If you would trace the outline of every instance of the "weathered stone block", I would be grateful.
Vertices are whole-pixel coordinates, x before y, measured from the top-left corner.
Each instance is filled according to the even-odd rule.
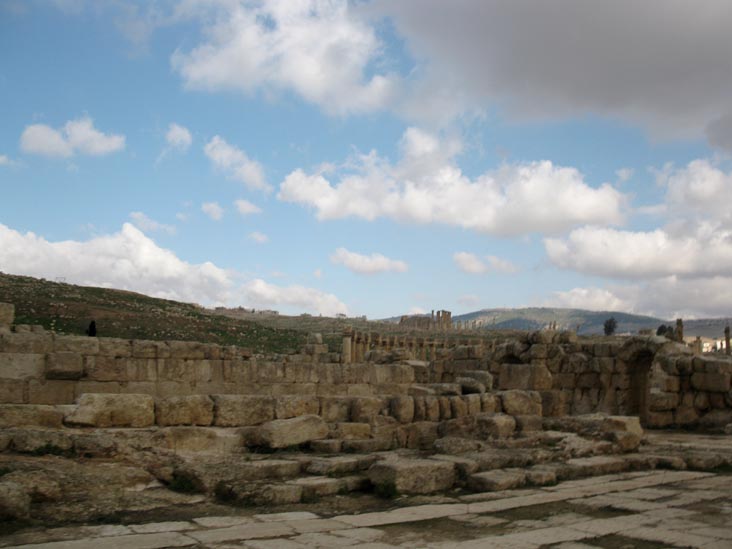
[[[440,421],[440,403],[438,397],[432,396],[424,396],[425,414],[424,419],[428,421]]]
[[[64,415],[62,411],[53,406],[43,405],[17,404],[0,404],[0,427],[7,428],[25,426],[32,426],[54,428],[59,428],[63,427],[63,419]]]
[[[85,361],[85,377],[90,380],[95,381],[128,381],[128,376],[127,365],[128,358],[117,358],[100,355]]]
[[[494,383],[493,375],[489,371],[479,370],[469,370],[465,372],[465,376],[473,378],[478,381],[483,385],[486,390],[491,390],[493,387],[493,381]]]
[[[487,471],[471,475],[468,480],[468,486],[470,489],[478,492],[506,490],[519,487],[524,485],[526,481],[526,473],[520,469],[496,469],[498,470]]]
[[[179,425],[192,425],[207,426],[212,424],[214,415],[214,408],[213,401],[208,395],[189,395],[185,396],[170,397],[158,399],[155,406],[156,418],[157,424],[162,426]]]
[[[155,411],[153,396],[141,394],[83,394],[78,400],[76,408],[65,417],[65,423],[72,425],[99,427],[147,427],[153,425],[155,421]]]
[[[462,398],[466,404],[467,412],[468,415],[476,415],[482,412],[481,398],[482,394],[470,394],[462,396]]]
[[[371,482],[377,489],[388,493],[411,494],[426,494],[451,489],[455,481],[455,467],[453,463],[437,460],[394,458],[375,463],[369,470],[368,475]]]
[[[343,440],[366,439],[371,436],[371,425],[368,423],[343,422],[335,424],[335,428],[331,432],[332,438],[342,439]]]
[[[501,405],[500,400],[495,394],[491,393],[486,393],[481,396],[481,413],[499,413],[501,410]]]
[[[257,425],[274,419],[274,398],[263,396],[228,395],[212,395],[214,402],[214,425],[224,427]]]
[[[97,339],[99,343],[99,354],[103,356],[112,357],[132,357],[132,342],[127,339],[120,339],[112,337],[101,337]]]
[[[655,428],[663,428],[672,425],[674,420],[673,413],[669,411],[659,412],[649,411],[646,420],[648,427]]]
[[[713,392],[726,392],[730,390],[730,381],[732,377],[729,373],[718,373],[710,372],[704,373],[696,372],[691,377],[691,382],[693,387],[698,390]]]
[[[65,336],[55,335],[53,339],[54,352],[68,352],[86,355],[95,355],[99,353],[100,345],[100,339],[95,337],[81,336]]]
[[[39,380],[28,380],[28,402],[31,404],[44,404],[48,405],[65,404],[72,404],[76,398],[75,389],[76,382],[71,380],[49,380],[45,381]]]
[[[84,367],[82,357],[83,356],[75,352],[67,351],[59,351],[48,354],[46,360],[45,377],[48,379],[80,379],[84,373]]]
[[[456,377],[455,382],[461,386],[461,390],[463,395],[472,394],[481,394],[486,392],[486,387],[479,381],[473,378],[469,377]]]
[[[659,391],[654,389],[650,391],[649,400],[649,406],[650,410],[659,412],[661,411],[674,410],[678,405],[679,401],[679,397],[678,393],[672,393]]]
[[[497,393],[501,397],[502,408],[505,413],[511,415],[542,415],[542,403],[541,396],[538,392],[532,391],[510,390]]]
[[[426,450],[432,448],[433,444],[438,438],[438,422],[418,421],[401,427],[404,433],[406,439],[405,444],[405,448]]]
[[[53,337],[49,334],[39,334],[27,332],[18,332],[16,326],[16,332],[0,334],[0,353],[45,354],[53,351]]]
[[[320,397],[320,415],[324,421],[333,423],[336,422],[348,422],[350,415],[351,399],[344,397]]]
[[[499,387],[504,390],[516,389],[525,390],[547,390],[552,388],[552,375],[546,366],[533,364],[502,364],[499,373]]]
[[[350,417],[351,421],[361,423],[369,423],[375,416],[380,415],[385,405],[384,400],[376,397],[363,397],[352,399],[351,412]]]
[[[273,449],[294,446],[314,440],[323,439],[327,438],[329,430],[325,422],[318,415],[305,415],[294,418],[274,420],[263,424],[260,429],[259,436],[262,443],[266,446]]]
[[[15,404],[22,404],[25,400],[25,389],[26,381],[15,379],[0,379],[0,403]]]
[[[44,376],[46,359],[44,354],[14,353],[5,352],[0,354],[0,376],[4,379],[12,379],[43,378]]]
[[[414,410],[415,410],[413,397],[405,396],[401,397],[396,397],[391,399],[390,404],[390,409],[391,415],[401,423],[411,423],[414,419]]]
[[[30,515],[31,499],[24,487],[17,483],[8,481],[0,481],[0,520],[4,520],[27,519]]]
[[[320,402],[316,397],[300,396],[277,396],[275,402],[275,415],[276,419],[286,419],[306,415],[317,415],[320,410]]]
[[[542,431],[542,417],[537,415],[519,415],[515,416],[516,426],[517,431],[522,433],[538,431]]]
[[[483,439],[496,438],[506,438],[512,436],[516,429],[516,421],[513,416],[502,414],[481,414],[476,417],[476,431],[478,436]]]

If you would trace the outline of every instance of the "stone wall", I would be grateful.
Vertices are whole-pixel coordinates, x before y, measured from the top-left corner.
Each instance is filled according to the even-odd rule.
[[[495,380],[495,386],[502,390],[520,389],[537,391],[541,394],[544,416],[577,415],[598,412],[622,415],[638,415],[648,427],[690,427],[699,425],[715,427],[732,422],[732,359],[723,355],[694,356],[690,348],[661,337],[640,337],[593,340],[578,339],[574,333],[543,331],[501,343],[492,349],[482,346],[464,346],[438,351],[437,358],[429,369],[430,381],[448,383],[466,376],[474,376],[475,371],[488,371]]]

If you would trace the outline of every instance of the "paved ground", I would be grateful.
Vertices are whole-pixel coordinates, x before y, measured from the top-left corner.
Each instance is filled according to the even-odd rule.
[[[394,547],[531,549],[542,547],[561,549],[613,548],[617,549],[681,547],[732,549],[732,476],[688,471],[651,471],[618,474],[567,482],[552,487],[477,494],[454,499],[454,503],[403,506],[389,511],[327,517],[305,512],[199,518],[183,521],[123,525],[85,526],[19,532],[0,540],[0,546],[51,549],[65,549],[197,547],[272,549],[301,549],[305,547],[374,549]]]

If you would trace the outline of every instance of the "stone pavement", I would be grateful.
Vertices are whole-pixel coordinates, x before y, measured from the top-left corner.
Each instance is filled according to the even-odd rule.
[[[341,547],[372,549],[396,547],[533,549],[545,546],[558,549],[687,547],[711,549],[732,549],[732,475],[687,471],[648,471],[616,474],[565,482],[552,487],[481,493],[441,500],[449,503],[406,505],[386,511],[327,517],[305,511],[241,516],[201,517],[192,520],[120,525],[84,526],[22,531],[0,539],[0,547],[23,547],[27,549],[67,549],[196,547],[270,549],[336,548]]]

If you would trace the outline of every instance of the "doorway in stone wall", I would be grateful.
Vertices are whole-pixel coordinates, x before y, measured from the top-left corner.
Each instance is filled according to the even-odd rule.
[[[627,409],[627,415],[636,415],[640,418],[641,425],[645,426],[648,418],[650,393],[650,374],[653,358],[653,354],[650,352],[641,351],[628,363],[629,368],[630,382],[629,395]]]

